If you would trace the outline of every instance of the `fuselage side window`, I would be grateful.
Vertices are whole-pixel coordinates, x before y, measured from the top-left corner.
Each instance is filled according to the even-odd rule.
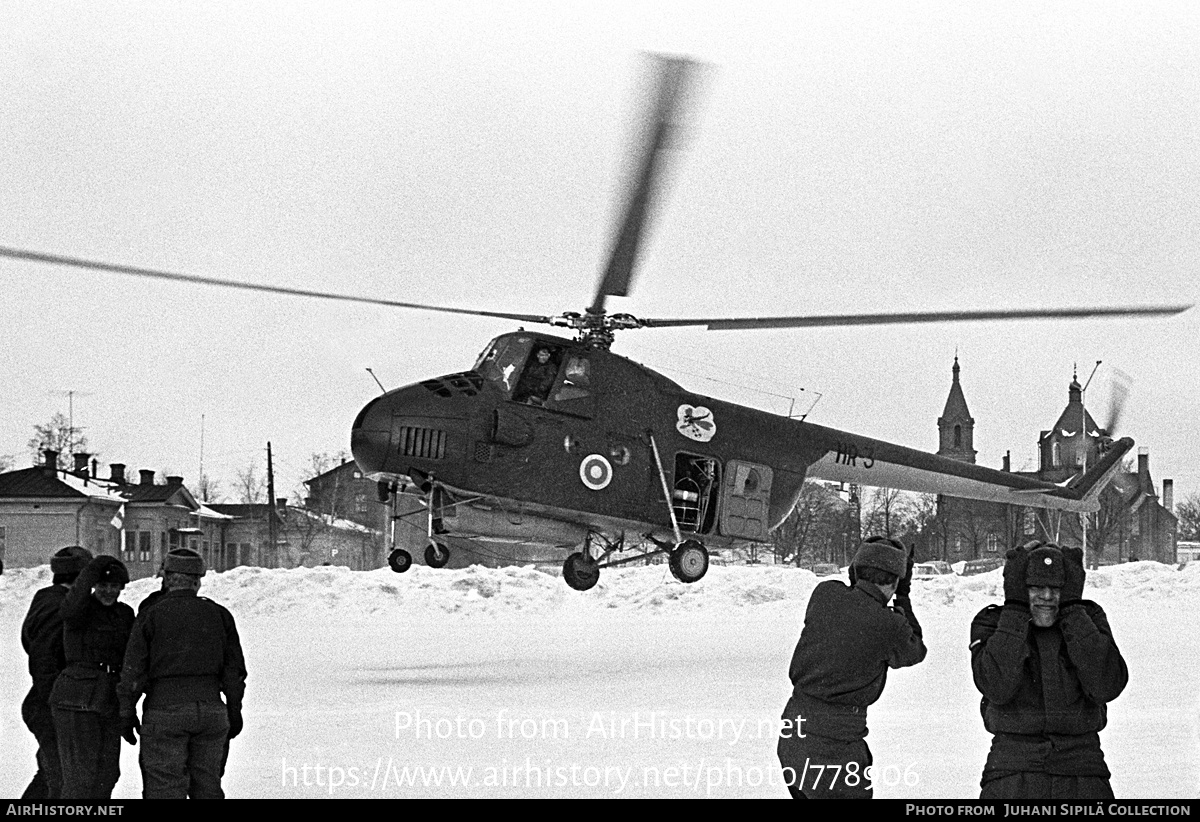
[[[590,360],[585,356],[578,354],[572,354],[567,360],[562,379],[553,397],[555,402],[562,402],[586,398],[591,394],[591,375]]]

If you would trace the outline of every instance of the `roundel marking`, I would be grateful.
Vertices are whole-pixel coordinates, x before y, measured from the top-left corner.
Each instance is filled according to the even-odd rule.
[[[599,454],[590,454],[581,461],[579,473],[581,480],[585,486],[592,490],[600,490],[608,486],[612,478],[612,467],[608,459]]]

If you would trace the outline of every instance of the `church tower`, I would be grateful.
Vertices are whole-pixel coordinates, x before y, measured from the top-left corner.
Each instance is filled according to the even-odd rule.
[[[938,420],[939,436],[939,447],[937,455],[973,464],[976,462],[976,451],[973,447],[973,435],[974,421],[969,412],[962,390],[959,377],[960,369],[956,354],[952,370],[953,378],[949,394],[942,415]]]
[[[1059,481],[1072,476],[1086,465],[1090,466],[1100,459],[1099,440],[1109,433],[1100,428],[1083,404],[1082,387],[1078,381],[1077,373],[1073,373],[1073,378],[1068,387],[1068,403],[1052,428],[1042,432],[1039,438],[1040,472],[1048,481]]]

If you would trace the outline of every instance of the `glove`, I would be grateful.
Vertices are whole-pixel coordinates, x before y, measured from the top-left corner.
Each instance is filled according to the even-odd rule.
[[[1040,543],[1030,542],[1006,552],[1006,562],[1003,573],[1003,581],[1005,600],[1005,604],[1016,603],[1028,606],[1028,593],[1025,580],[1028,555],[1030,551],[1037,547]]]
[[[142,730],[136,713],[132,714],[121,716],[121,735],[125,741],[132,745],[138,745],[138,739],[137,734]]]
[[[229,725],[229,729],[227,739],[231,740],[240,734],[244,725],[240,706],[227,706],[227,712]]]
[[[907,555],[907,563],[905,575],[898,581],[895,593],[895,597],[910,597],[912,573],[913,575],[915,545],[909,547]]]
[[[1077,547],[1063,547],[1062,551],[1064,558],[1064,582],[1061,591],[1060,608],[1079,603],[1082,599],[1085,577],[1085,572],[1082,549]]]

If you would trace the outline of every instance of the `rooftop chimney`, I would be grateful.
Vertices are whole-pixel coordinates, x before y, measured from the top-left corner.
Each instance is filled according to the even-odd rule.
[[[1162,505],[1167,511],[1173,513],[1173,479],[1162,479]]]
[[[57,468],[58,452],[50,449],[44,449],[44,460],[43,467],[47,473],[53,475]]]
[[[140,469],[139,472],[141,485],[154,485],[154,479],[155,471],[151,469]]]
[[[279,510],[285,510],[287,505],[287,498],[276,498],[276,508]]]
[[[1003,460],[1003,465],[1002,470],[1005,472],[1011,472],[1011,451],[1006,451]]]
[[[181,486],[183,483],[183,476],[167,476],[166,480],[168,486]]]
[[[73,473],[79,476],[84,477],[88,476],[88,460],[91,454],[83,453],[73,453],[74,464]]]
[[[125,464],[116,463],[110,464],[111,476],[111,481],[117,484],[124,485],[126,481],[125,478]]]

